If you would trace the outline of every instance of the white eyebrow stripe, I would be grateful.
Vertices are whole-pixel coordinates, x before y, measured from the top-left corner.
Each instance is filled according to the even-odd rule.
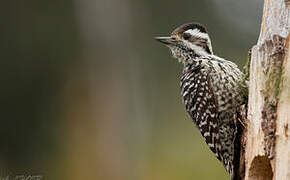
[[[201,56],[205,56],[204,57],[211,55],[210,54],[206,52],[203,48],[194,44],[190,43],[186,41],[184,41],[185,45],[186,43],[189,48],[190,46],[190,50],[191,49],[197,54]]]
[[[207,33],[200,32],[198,29],[190,29],[186,31],[185,32],[185,33],[189,33],[192,37],[193,36],[205,39],[209,39],[209,37]]]

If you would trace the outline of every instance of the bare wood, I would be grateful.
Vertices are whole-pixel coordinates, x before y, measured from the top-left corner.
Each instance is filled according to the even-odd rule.
[[[286,50],[286,55],[284,60],[283,69],[284,71],[282,75],[283,79],[282,79],[280,99],[277,112],[278,115],[276,125],[277,123],[276,136],[276,158],[274,164],[275,170],[274,168],[275,174],[275,179],[290,179],[290,141],[289,137],[290,135],[289,131],[290,119],[290,67],[290,50],[289,52],[290,44],[290,36],[288,35],[286,42],[287,52]]]
[[[265,0],[263,17],[259,39],[256,46],[252,48],[249,91],[248,117],[246,137],[245,160],[246,171],[245,180],[290,180],[290,141],[289,136],[290,114],[290,50],[289,52],[290,45],[288,33],[289,33],[290,12],[288,8],[289,4],[289,0]]]

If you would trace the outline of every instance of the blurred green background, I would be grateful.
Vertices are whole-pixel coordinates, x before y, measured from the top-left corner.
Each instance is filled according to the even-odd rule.
[[[208,148],[186,113],[180,97],[179,83],[182,67],[170,54],[168,49],[154,40],[154,36],[169,34],[174,28],[184,23],[194,21],[206,25],[211,37],[215,54],[235,62],[242,67],[247,57],[247,52],[256,41],[258,37],[263,5],[261,0],[232,1],[228,0],[169,0],[87,0],[29,1],[4,1],[1,6],[1,88],[0,167],[1,177],[23,174],[27,175],[40,174],[45,179],[62,179],[75,180],[86,179],[109,180],[163,180],[224,179],[229,176]]]

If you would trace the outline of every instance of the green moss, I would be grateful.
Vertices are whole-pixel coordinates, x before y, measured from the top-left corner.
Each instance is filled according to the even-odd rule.
[[[244,81],[249,81],[250,71],[251,57],[251,53],[252,55],[251,48],[248,52],[248,56],[247,61],[244,67],[243,68],[244,77]]]
[[[283,74],[282,59],[275,59],[276,62],[280,62],[281,63],[273,64],[269,67],[266,69],[265,74],[267,76],[266,79],[264,86],[264,92],[267,97],[268,97],[273,101],[278,102],[280,93],[283,83]]]
[[[251,58],[251,48],[248,52],[248,58],[246,63],[244,67],[243,68],[243,74],[244,74],[242,79],[242,83],[241,81],[240,86],[241,92],[244,98],[247,99],[248,97],[249,89],[248,91],[248,86],[250,74],[250,70]]]
[[[282,77],[282,65],[280,69],[280,70],[277,74],[277,76],[275,86],[275,94],[274,94],[276,98],[279,98],[280,91],[281,87]]]

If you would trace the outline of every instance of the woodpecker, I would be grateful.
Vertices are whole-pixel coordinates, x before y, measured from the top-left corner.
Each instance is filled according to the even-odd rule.
[[[155,39],[169,47],[174,58],[177,58],[180,63],[184,66],[180,82],[181,94],[186,110],[197,128],[200,132],[208,146],[229,173],[232,180],[235,179],[234,167],[235,153],[240,150],[235,149],[235,143],[240,143],[236,141],[238,121],[237,118],[238,109],[245,101],[242,92],[242,88],[247,88],[243,81],[243,74],[233,62],[224,59],[213,54],[211,42],[207,31],[205,27],[198,23],[188,23],[180,26],[173,31],[170,36],[162,37],[156,37]]]

